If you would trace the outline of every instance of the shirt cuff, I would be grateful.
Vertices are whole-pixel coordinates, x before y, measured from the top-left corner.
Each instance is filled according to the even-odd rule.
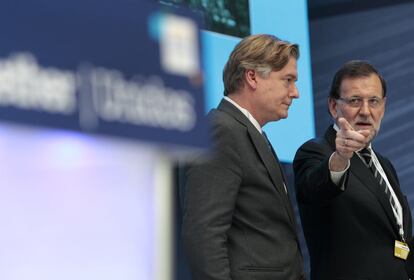
[[[350,166],[350,162],[349,159],[346,168],[342,171],[337,171],[339,172],[334,171],[330,171],[331,180],[332,180],[335,185],[339,185],[339,182],[340,184],[342,178],[344,175],[348,170]],[[333,153],[332,153],[329,159],[329,164],[330,166],[330,162],[333,155]],[[341,186],[341,189],[344,190],[344,186]]]

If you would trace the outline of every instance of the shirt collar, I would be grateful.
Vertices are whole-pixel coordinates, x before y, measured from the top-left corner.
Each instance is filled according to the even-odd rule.
[[[225,97],[223,98],[232,104],[244,114],[254,126],[262,135],[262,131],[261,127],[257,121],[251,114],[248,110],[242,107],[233,100],[227,96],[223,96]]]

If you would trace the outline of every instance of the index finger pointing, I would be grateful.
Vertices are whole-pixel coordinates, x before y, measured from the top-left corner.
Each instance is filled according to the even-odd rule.
[[[346,131],[344,130],[349,130],[353,131],[354,130],[353,128],[345,118],[341,117],[340,117],[337,122],[340,129]]]

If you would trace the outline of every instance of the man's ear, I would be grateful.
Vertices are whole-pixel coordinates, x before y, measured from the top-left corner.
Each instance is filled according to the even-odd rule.
[[[254,90],[256,90],[257,86],[257,75],[256,71],[251,69],[246,69],[244,75],[246,86],[247,86]]]
[[[330,97],[328,99],[328,104],[329,112],[334,119],[337,119],[338,116],[337,111],[337,103],[335,99]]]

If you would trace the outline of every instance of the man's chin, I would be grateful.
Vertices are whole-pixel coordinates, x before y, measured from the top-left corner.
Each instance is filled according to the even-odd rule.
[[[286,110],[286,111],[282,113],[280,118],[282,119],[286,119],[288,116],[288,110]]]
[[[369,131],[370,133],[368,137],[369,137],[369,141],[367,142],[370,142],[376,137],[377,133],[378,132],[374,129],[372,127]]]

